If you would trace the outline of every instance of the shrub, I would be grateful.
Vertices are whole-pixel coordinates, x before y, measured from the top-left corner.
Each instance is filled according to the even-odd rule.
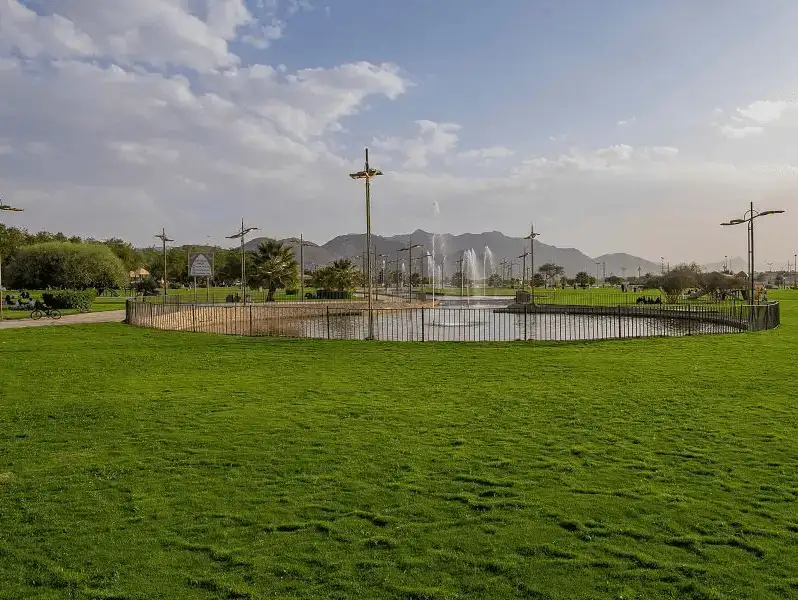
[[[44,303],[51,308],[62,309],[75,309],[81,312],[89,312],[97,293],[93,290],[78,291],[80,290],[56,290],[52,291],[44,292],[42,296]]]
[[[9,286],[21,289],[44,289],[49,287],[60,289],[84,289],[90,287],[101,288],[116,287],[126,284],[128,275],[121,261],[108,247],[95,244],[80,244],[65,242],[49,242],[23,247],[17,252],[8,266]]]

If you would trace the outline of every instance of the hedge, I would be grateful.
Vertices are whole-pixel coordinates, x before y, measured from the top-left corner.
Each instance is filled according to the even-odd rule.
[[[56,290],[44,292],[42,296],[44,303],[51,308],[62,309],[75,309],[81,312],[90,312],[92,304],[96,296],[95,290],[87,290],[83,291],[75,290]]]

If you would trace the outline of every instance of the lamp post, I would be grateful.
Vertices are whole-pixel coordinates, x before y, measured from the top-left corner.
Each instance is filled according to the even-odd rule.
[[[463,264],[465,261],[465,257],[461,256],[459,260],[454,261],[454,264],[458,265],[458,271],[460,275],[461,291],[461,297],[465,295],[464,292],[464,281]]]
[[[733,219],[727,222],[721,223],[721,226],[729,226],[747,223],[748,227],[748,264],[749,286],[749,303],[754,304],[754,299],[755,286],[754,279],[755,274],[754,233],[754,220],[759,217],[774,214],[780,214],[786,212],[783,210],[774,210],[756,211],[753,206],[753,202],[750,202],[750,209],[744,213],[742,218]]]
[[[305,300],[304,286],[304,246],[311,246],[313,245],[304,241],[303,234],[301,234],[300,237],[300,300],[303,301]]]
[[[163,295],[163,302],[166,303],[168,286],[167,269],[167,260],[166,243],[174,240],[167,237],[165,233],[165,228],[162,228],[162,232],[154,236],[162,241],[163,259],[164,272],[163,273],[164,290]]]
[[[399,252],[408,251],[409,255],[408,261],[409,279],[409,302],[412,303],[412,249],[417,248],[423,247],[423,244],[412,244],[412,236],[409,236],[409,242],[408,246],[399,250]]]
[[[531,294],[531,300],[534,305],[534,277],[535,273],[534,268],[534,238],[539,236],[541,234],[534,231],[534,226],[532,222],[530,225],[530,234],[524,238],[530,240],[530,272]]]
[[[599,267],[601,264],[600,260],[595,262],[596,268],[596,284],[598,287],[599,279]]]
[[[386,267],[391,265],[395,265],[395,270],[397,285],[396,283],[396,287],[397,295],[399,292],[399,275],[400,261],[398,257],[398,250],[397,253],[397,259],[390,261],[386,261]],[[386,294],[388,289],[388,279],[386,275],[385,280]]]
[[[371,246],[370,182],[371,178],[384,174],[378,169],[370,168],[369,163],[368,147],[365,150],[365,161],[364,170],[348,174],[354,180],[365,179],[366,234],[367,262],[368,271],[366,275],[368,282],[368,309],[369,313],[368,326],[368,339],[374,339],[372,299],[371,262],[370,258]]]
[[[13,207],[3,203],[1,196],[0,199],[0,211],[17,212],[22,212],[25,210],[19,208]],[[0,255],[0,293],[3,290],[2,285],[2,255]],[[4,299],[0,298],[0,323],[3,319],[3,303]]]
[[[241,257],[242,301],[245,306],[246,303],[246,277],[245,244],[245,238],[246,234],[260,229],[257,227],[245,227],[244,219],[242,218],[240,231],[230,236],[226,236],[226,239],[239,239],[240,243]]]
[[[522,259],[522,267],[521,286],[521,290],[525,289],[526,264],[526,258],[530,253],[525,250],[523,254],[516,258]]]

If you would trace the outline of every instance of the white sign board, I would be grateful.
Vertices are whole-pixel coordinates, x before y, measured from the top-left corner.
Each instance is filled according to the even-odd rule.
[[[190,276],[195,277],[213,277],[211,261],[203,254],[197,254],[192,256],[190,264]]]

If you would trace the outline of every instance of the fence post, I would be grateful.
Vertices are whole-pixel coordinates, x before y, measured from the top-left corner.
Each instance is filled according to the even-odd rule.
[[[326,306],[326,315],[327,333],[327,337],[328,341],[331,338],[330,333],[330,313],[329,306],[330,305]]]
[[[425,340],[425,320],[424,316],[425,314],[425,310],[422,306],[421,311],[421,331],[422,337],[421,341],[424,342]]]
[[[524,308],[524,342],[528,341],[528,315],[527,306],[525,303]]]
[[[192,304],[192,329],[195,334],[197,332],[196,313],[196,304]]]
[[[253,334],[253,317],[252,312],[253,308],[252,304],[250,304],[249,309],[249,333],[248,335],[252,336]]]
[[[619,304],[618,309],[618,338],[621,339],[623,338],[622,329],[622,308]]]

